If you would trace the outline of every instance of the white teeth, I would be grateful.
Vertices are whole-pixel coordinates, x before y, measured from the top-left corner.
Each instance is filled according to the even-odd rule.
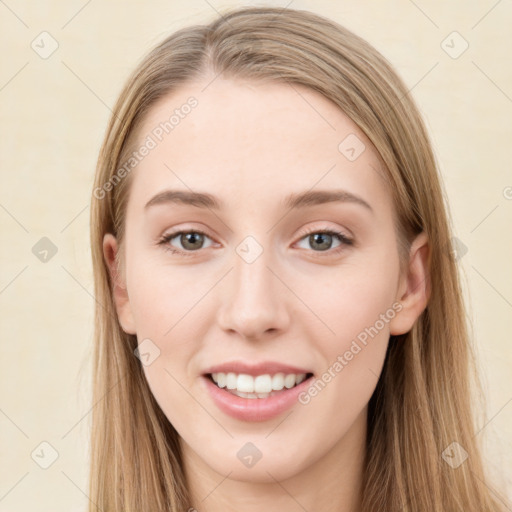
[[[261,375],[257,376],[253,379],[254,381],[254,390],[258,393],[270,393],[272,390],[272,379],[270,375],[266,374],[267,375]]]
[[[306,376],[306,374],[298,374],[296,378],[296,384],[300,384],[301,382],[305,380]]]
[[[217,384],[220,388],[224,388],[226,385],[226,374],[222,373],[216,373],[218,374],[213,374],[217,377],[215,379],[217,383]]]
[[[240,397],[245,398],[249,398],[253,399],[258,398],[267,398],[273,394],[271,393],[245,393],[234,390],[233,393],[234,394]]]
[[[277,390],[282,390],[284,386],[284,379],[285,375],[282,373],[276,373],[272,378],[272,389]]]
[[[254,377],[247,374],[225,373],[220,372],[211,374],[213,381],[221,388],[225,388],[229,390],[233,390],[233,393],[244,398],[266,398],[271,395],[273,391],[279,391],[285,388],[289,389],[305,380],[307,374],[290,374],[278,373],[272,376],[268,374],[259,375]]]
[[[284,380],[284,384],[287,389],[292,388],[295,384],[296,376],[292,374],[289,374],[285,376]]]
[[[237,378],[237,384],[236,389],[241,392],[252,393],[255,391],[254,386],[254,379],[252,376],[245,374],[239,374]]]
[[[226,388],[229,389],[236,389],[237,385],[237,377],[235,373],[227,373],[229,374],[224,374],[226,377]]]

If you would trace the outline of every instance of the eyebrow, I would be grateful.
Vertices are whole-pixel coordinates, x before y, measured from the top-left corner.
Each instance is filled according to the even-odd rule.
[[[328,203],[337,202],[353,203],[363,206],[374,214],[374,211],[368,202],[353,193],[343,190],[325,190],[321,191],[310,191],[291,194],[287,196],[283,204],[287,209],[296,209]],[[182,204],[202,208],[206,208],[214,210],[222,210],[222,203],[214,196],[210,194],[198,192],[181,190],[166,190],[157,194],[146,203],[145,210],[154,205],[171,204]]]
[[[369,203],[360,197],[350,192],[343,190],[327,190],[325,191],[309,191],[302,193],[294,194],[290,194],[285,201],[285,205],[287,208],[294,209],[328,203],[337,202],[344,202],[357,204],[363,206],[371,212],[373,213],[373,210]]]

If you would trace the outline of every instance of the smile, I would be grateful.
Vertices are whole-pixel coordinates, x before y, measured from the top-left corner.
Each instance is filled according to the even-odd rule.
[[[297,404],[300,393],[309,387],[314,377],[312,373],[299,373],[277,372],[261,373],[252,368],[253,375],[246,373],[236,373],[232,371],[223,372],[217,371],[201,375],[201,380],[210,399],[220,411],[240,421],[253,422],[259,422],[269,420],[279,416]]]
[[[242,373],[239,374],[231,372],[227,373],[219,372],[208,374],[211,379],[219,388],[224,389],[232,394],[243,398],[256,399],[265,399],[280,393],[284,388],[291,389],[305,380],[310,374],[302,373],[298,374],[292,373],[287,373],[263,374],[254,376]]]

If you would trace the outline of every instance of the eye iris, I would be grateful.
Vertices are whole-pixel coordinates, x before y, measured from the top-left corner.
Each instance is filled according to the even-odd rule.
[[[201,248],[196,245],[188,246],[188,244],[196,242],[198,238],[202,242],[203,242],[203,235],[199,233],[191,232],[189,233],[182,234],[180,238],[180,242],[185,249],[191,249],[193,250],[199,248]],[[202,243],[200,245],[201,247]]]
[[[317,241],[319,237],[320,240],[320,246],[321,244],[320,250],[325,250],[329,249],[332,242],[332,235],[325,233],[317,233],[310,235],[309,240],[313,248]],[[325,238],[327,238],[327,243],[325,242]]]

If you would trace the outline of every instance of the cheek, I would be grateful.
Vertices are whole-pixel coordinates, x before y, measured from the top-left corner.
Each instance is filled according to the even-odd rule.
[[[149,365],[144,366],[144,373],[153,396],[168,419],[179,432],[187,430],[190,418],[201,416],[202,412],[194,398],[194,379],[190,371],[190,364],[201,345],[201,334],[192,323],[193,313],[187,318],[186,313],[190,308],[184,307],[181,299],[168,294],[162,296],[161,300],[154,302],[149,301],[140,303],[138,325],[145,338],[150,338],[157,355]],[[155,293],[160,292],[157,287]]]
[[[130,304],[139,336],[170,339],[186,327],[190,328],[201,309],[201,298],[207,294],[211,285],[212,278],[206,273],[201,272],[195,267],[189,268],[182,266],[162,264],[162,261],[155,261],[150,258],[134,258],[128,277]]]
[[[178,269],[172,269],[151,263],[149,258],[133,258],[127,276],[131,311],[135,322],[140,353],[149,355],[148,360],[141,356],[146,379],[155,398],[166,414],[176,410],[186,412],[190,405],[190,400],[186,400],[180,384],[188,388],[187,365],[197,347],[195,341],[199,335],[194,330],[195,305],[201,295],[195,284],[181,274]],[[173,403],[172,410],[168,406]]]
[[[327,333],[328,346],[333,347],[337,350],[341,349],[350,341],[376,324],[379,331],[385,331],[384,335],[389,332],[389,326],[386,320],[384,325],[379,321],[383,315],[389,317],[395,313],[392,307],[395,301],[395,296],[398,278],[398,258],[396,253],[380,251],[360,258],[356,261],[344,264],[335,269],[331,268],[326,272],[318,273],[315,277],[315,286],[311,286],[311,280],[306,277],[302,285],[303,295],[308,298],[307,302],[311,309],[325,325],[326,329],[321,330]],[[333,345],[332,340],[338,340]]]
[[[316,336],[317,350],[321,352],[323,367],[310,386],[299,397],[300,406],[315,428],[324,433],[326,446],[330,440],[343,438],[367,405],[375,390],[384,362],[389,341],[389,321],[396,311],[391,308],[386,308],[388,304],[383,295],[361,302],[349,296],[337,301],[336,308],[329,309],[330,314],[325,317],[336,334],[324,336]]]
[[[314,409],[321,414],[321,410],[328,410],[337,417],[342,424],[363,408],[371,397],[381,372],[389,340],[389,323],[397,314],[397,304],[395,300],[395,292],[398,275],[398,257],[391,251],[389,254],[376,254],[357,264],[341,267],[324,278],[317,279],[308,296],[309,300],[308,304],[324,325],[315,331],[312,327],[313,323],[318,328],[318,320],[304,327],[310,329],[309,338],[316,341],[317,350],[321,353],[324,367],[315,384],[303,395],[301,403],[315,402]],[[332,410],[332,404],[338,404],[340,409]]]

